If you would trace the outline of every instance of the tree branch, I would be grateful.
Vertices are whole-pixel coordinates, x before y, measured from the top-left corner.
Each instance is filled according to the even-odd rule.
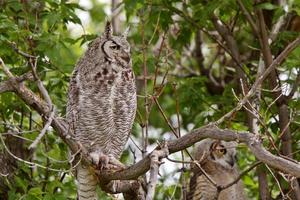
[[[300,45],[300,36],[299,36],[285,48],[269,66],[262,74],[257,77],[254,83],[249,91],[240,101],[238,105],[233,109],[229,112],[227,113],[214,123],[215,124],[217,125],[224,121],[224,120],[229,118],[236,112],[241,109],[243,105],[247,103],[249,98],[251,98],[255,93],[257,89],[271,72],[284,61],[291,51],[293,51],[296,47]]]
[[[262,145],[260,139],[255,136],[255,135],[248,132],[239,132],[232,130],[224,130],[220,129],[215,126],[204,126],[206,127],[199,128],[192,131],[182,137],[172,141],[168,141],[168,149],[171,154],[182,150],[187,148],[191,146],[197,142],[205,138],[209,138],[222,140],[229,141],[236,141],[240,142],[245,143],[255,156],[259,160],[272,167],[278,169],[283,172],[291,175],[296,177],[300,177],[300,165],[297,161],[293,161],[283,158],[274,155],[267,151]],[[116,180],[135,179],[149,170],[150,166],[150,154],[144,158],[144,159],[124,170],[112,173],[105,171],[101,172],[100,177],[108,180]]]
[[[155,192],[155,188],[157,183],[159,169],[160,161],[162,158],[166,158],[168,156],[169,152],[167,146],[167,142],[163,142],[163,144],[159,146],[160,150],[155,150],[151,153],[150,158],[151,159],[150,166],[150,176],[149,180],[147,193],[146,198],[146,200],[152,200],[154,196]]]
[[[0,84],[0,93],[9,92],[13,91],[13,87],[11,85],[9,81],[5,81],[1,83]]]
[[[241,0],[237,0],[238,3],[242,11],[250,25],[252,29],[255,34],[256,35],[258,36],[259,35],[257,26],[256,25],[251,15],[245,7]]]

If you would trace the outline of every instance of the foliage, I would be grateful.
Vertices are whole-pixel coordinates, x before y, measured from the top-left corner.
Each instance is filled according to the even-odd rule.
[[[213,13],[231,29],[242,57],[242,68],[247,78],[249,87],[255,81],[261,47],[244,15],[240,12],[239,5],[234,0],[224,1],[219,0],[203,1],[194,0],[188,1],[166,0],[160,1],[124,0],[122,4],[126,22],[121,21],[122,31],[128,23],[132,26],[129,38],[132,50],[132,61],[137,80],[138,94],[138,110],[132,138],[142,148],[143,134],[149,129],[149,152],[155,142],[167,138],[174,138],[158,106],[152,99],[156,96],[164,113],[176,129],[178,111],[180,116],[180,129],[182,134],[194,127],[199,127],[217,120],[237,105],[238,99],[242,97],[236,64],[228,53],[218,46],[216,39],[222,41],[222,37],[202,32],[200,45],[197,38],[200,29],[212,34],[216,30],[211,20]],[[65,116],[66,96],[69,79],[76,61],[84,51],[88,42],[95,38],[101,32],[106,16],[105,11],[108,5],[92,0],[90,9],[84,9],[76,2],[53,0],[40,1],[36,0],[19,1],[15,0],[0,0],[0,56],[15,75],[20,75],[30,71],[29,60],[17,53],[16,49],[38,57],[38,74],[49,93],[58,113]],[[76,189],[72,168],[68,161],[69,157],[67,147],[55,134],[51,128],[33,153],[26,149],[37,136],[44,125],[41,117],[12,93],[2,93],[0,97],[0,133],[7,133],[11,130],[27,140],[18,139],[19,148],[25,149],[21,158],[60,171],[48,170],[22,163],[13,161],[14,169],[9,176],[1,179],[5,180],[5,187],[0,183],[0,196],[7,194],[6,199],[40,199],[55,200],[76,198]],[[263,87],[259,113],[263,122],[259,130],[267,137],[266,133],[271,134],[278,149],[282,146],[278,116],[278,107],[267,83]],[[156,190],[156,199],[180,199],[182,192],[182,180],[190,177],[188,172],[181,174],[179,164],[171,173],[178,174],[170,183],[169,176],[162,176]],[[298,46],[278,69],[281,85],[288,94],[299,73],[299,55],[300,49]],[[243,0],[245,7],[252,13],[257,9],[264,9],[266,15],[271,17],[269,28],[285,13],[281,7],[270,2],[255,5],[249,0]],[[287,102],[292,120],[289,125],[294,141],[299,141],[300,102],[296,98],[292,98]],[[250,130],[245,109],[237,113],[230,119],[221,124],[224,128],[239,130]],[[274,56],[278,55],[286,45],[300,34],[288,29],[279,33],[271,48]],[[257,173],[253,170],[242,177],[250,199],[259,199]],[[239,167],[243,169],[255,162],[255,157],[243,146],[239,147]],[[268,181],[273,199],[279,194],[279,188],[272,175],[268,172]],[[132,164],[134,157],[128,147],[121,158],[124,163]],[[92,20],[84,27],[78,15],[79,11],[87,13]],[[86,31],[78,36],[69,28],[74,24]],[[299,13],[300,1],[289,2],[290,9]],[[31,81],[26,83],[35,93],[39,92],[36,84]],[[267,149],[276,154],[269,140],[264,140]],[[298,152],[300,143],[294,142],[292,152]],[[102,200],[112,198],[99,190]],[[8,79],[0,70],[0,82]],[[202,46],[202,55],[197,54],[197,44]],[[136,150],[136,155],[141,154],[131,141],[129,146]],[[8,144],[12,136],[2,134]],[[5,153],[4,144],[0,144],[1,152]],[[294,154],[294,159],[299,160],[300,154]],[[180,160],[182,155],[177,154],[173,157]],[[144,77],[150,77],[145,86]],[[214,85],[212,79],[221,85]],[[288,185],[284,180],[280,180],[282,184]],[[299,88],[295,94],[299,96]]]

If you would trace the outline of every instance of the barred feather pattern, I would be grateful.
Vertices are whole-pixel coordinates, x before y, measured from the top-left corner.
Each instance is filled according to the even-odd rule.
[[[122,47],[127,48],[130,46],[124,38],[113,36],[109,38],[102,36],[93,41],[85,54],[78,62],[71,78],[68,94],[67,115],[70,131],[74,133],[77,140],[91,153],[101,153],[112,156],[117,159],[119,159],[130,134],[134,119],[136,110],[136,88],[134,75],[132,70],[131,61],[128,57],[124,57]],[[100,180],[97,180],[93,170],[81,163],[76,169],[76,176],[78,187],[78,200],[97,200],[96,188]],[[103,52],[106,48],[110,48],[115,43],[121,46],[119,50],[110,54]]]
[[[232,186],[222,191],[221,191],[219,195],[217,195],[217,189],[203,174],[199,174],[194,177],[195,179],[194,186],[194,190],[193,195],[188,199],[195,200],[246,200],[243,190],[243,186],[241,181],[240,181]],[[221,171],[217,171],[212,174],[208,174],[214,181],[220,185],[225,185],[230,183],[235,180],[239,173],[235,170],[230,171],[226,170],[226,172],[220,170]]]

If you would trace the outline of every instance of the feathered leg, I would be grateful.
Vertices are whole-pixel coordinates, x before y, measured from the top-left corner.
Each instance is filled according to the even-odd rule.
[[[96,189],[98,182],[97,178],[93,172],[86,166],[81,163],[77,167],[77,176],[76,178],[78,183],[77,190],[78,200],[98,200]]]

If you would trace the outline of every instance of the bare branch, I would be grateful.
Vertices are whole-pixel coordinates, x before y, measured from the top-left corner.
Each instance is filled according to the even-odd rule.
[[[9,43],[15,52],[21,55],[26,58],[35,58],[35,56],[29,54],[22,51],[18,48],[16,43],[14,42],[10,42],[9,40]]]
[[[7,67],[1,57],[0,59],[0,65],[2,68],[5,74],[10,78],[14,78],[13,74],[11,73],[8,67]]]
[[[248,132],[239,132],[231,130],[223,130],[218,128],[214,126],[206,126],[201,128],[196,129],[176,140],[168,141],[168,147],[170,154],[180,151],[187,148],[191,146],[195,143],[205,138],[209,138],[222,140],[229,141],[236,141],[240,142],[245,143],[252,152],[256,157],[256,158],[272,167],[280,170],[285,173],[289,174],[296,177],[300,177],[300,164],[296,161],[279,157],[272,154],[263,147],[260,140],[254,135]],[[148,154],[144,159],[124,170],[112,173],[106,172],[108,171],[103,171],[100,176],[107,180],[114,180],[135,179],[149,170],[150,164],[150,157]]]
[[[0,93],[9,92],[13,92],[14,90],[14,88],[13,87],[10,79],[9,79],[5,81],[4,80],[1,84],[0,82]],[[16,78],[18,82],[21,82],[27,80],[33,80],[33,76],[32,73],[26,73],[18,77],[13,77]]]
[[[257,26],[256,25],[251,15],[245,7],[241,0],[237,0],[238,3],[242,11],[249,23],[253,31],[257,36],[259,35]]]
[[[47,91],[42,82],[38,76],[36,71],[37,65],[38,57],[35,57],[34,61],[31,61],[32,72],[35,79],[37,83],[39,89],[43,97],[47,103],[49,107],[49,108],[54,109],[52,108],[53,106],[52,101]]]
[[[236,107],[216,121],[215,124],[217,125],[224,121],[224,120],[229,118],[236,112],[242,108],[242,106],[248,102],[248,99],[252,97],[260,86],[261,84],[266,78],[276,67],[280,65],[289,54],[292,51],[298,46],[300,45],[300,37],[297,37],[295,40],[288,45],[287,46],[280,54],[277,58],[273,60],[273,62],[269,66],[264,72],[262,75],[258,76],[248,93],[244,97],[238,104]]]
[[[165,142],[161,145],[159,150],[154,150],[150,155],[151,162],[150,167],[150,176],[149,180],[147,193],[146,198],[146,200],[152,200],[154,196],[155,192],[155,189],[158,177],[159,167],[161,158],[163,158],[167,157],[169,153],[166,142]]]
[[[50,126],[53,120],[55,113],[55,109],[53,108],[52,112],[50,114],[47,122],[42,130],[38,136],[34,141],[29,147],[28,149],[35,149],[37,145],[42,138],[46,133],[46,132]]]
[[[51,171],[60,172],[70,172],[66,170],[64,170],[56,169],[44,166],[37,163],[32,162],[24,160],[23,159],[18,157],[11,152],[6,145],[2,136],[2,134],[0,134],[0,140],[6,152],[12,157],[18,161],[30,166],[31,167],[39,167],[43,169],[46,169]]]
[[[260,162],[257,162],[252,165],[241,173],[239,175],[235,180],[228,184],[224,186],[221,186],[222,191],[223,190],[229,187],[230,187],[235,184],[245,175],[253,169],[259,165],[263,163],[259,161]]]
[[[123,193],[126,200],[127,199],[144,200],[145,198],[145,192],[143,189],[141,180],[114,180],[116,181],[112,181],[106,185],[101,185],[101,189],[108,193],[113,194]]]
[[[287,99],[291,99],[294,95],[297,90],[300,83],[300,70],[297,75],[296,79],[290,92],[288,96],[287,95]]]
[[[13,87],[11,85],[9,81],[5,81],[1,83],[0,84],[0,93],[9,92],[13,91]]]

